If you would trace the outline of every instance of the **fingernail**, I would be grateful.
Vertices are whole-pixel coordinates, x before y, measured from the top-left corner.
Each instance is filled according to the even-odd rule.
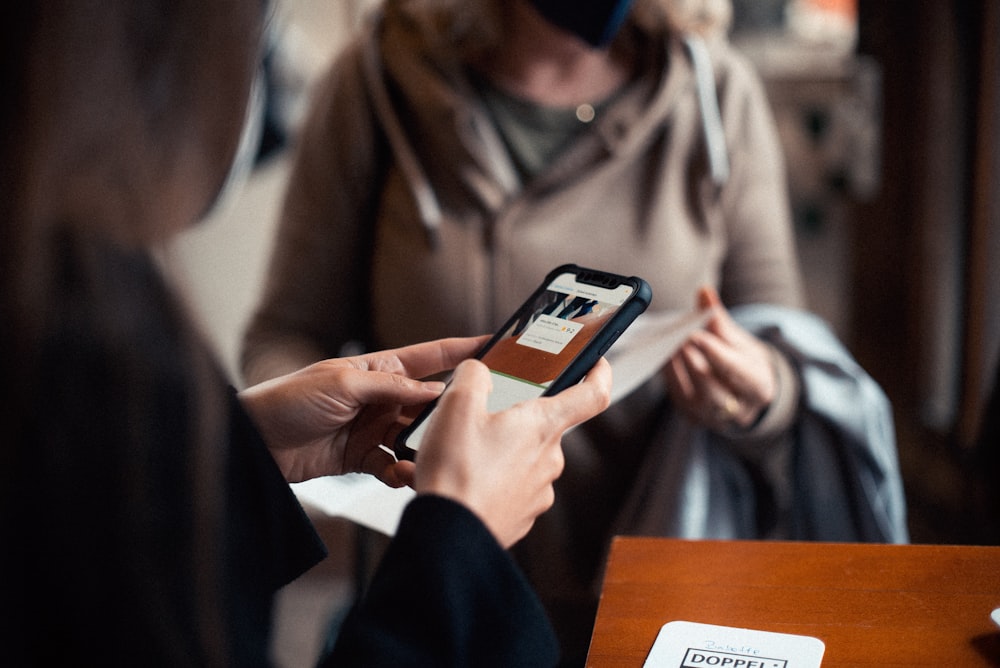
[[[425,381],[424,385],[427,389],[435,391],[439,394],[445,390],[446,384],[441,381]]]

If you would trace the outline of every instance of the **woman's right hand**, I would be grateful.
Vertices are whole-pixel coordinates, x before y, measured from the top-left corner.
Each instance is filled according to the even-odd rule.
[[[560,440],[565,431],[603,411],[610,403],[611,367],[602,357],[581,383],[552,396],[524,401],[508,409],[494,413],[487,412],[487,400],[492,384],[488,369],[478,360],[466,360],[459,365],[428,426],[416,463],[414,487],[418,493],[433,493],[461,502],[476,514],[505,548],[514,544],[529,531],[537,517],[551,507],[554,500],[553,483],[565,466]]]
[[[748,428],[755,423],[776,396],[778,382],[772,354],[767,345],[735,322],[722,303],[717,292],[712,287],[702,287],[698,293],[698,308],[714,312],[704,329],[694,332],[662,369],[672,401],[693,420],[719,432]]]

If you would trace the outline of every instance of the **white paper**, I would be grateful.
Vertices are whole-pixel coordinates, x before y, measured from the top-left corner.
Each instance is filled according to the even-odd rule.
[[[819,668],[826,646],[819,638],[682,621],[673,621],[661,627],[643,668],[707,668],[711,667],[732,668]]]
[[[690,311],[673,311],[658,313],[644,313],[621,336],[605,355],[613,370],[612,402],[621,399],[657,373],[695,330],[702,329],[711,316],[711,309]]]
[[[621,399],[655,374],[674,353],[692,332],[704,326],[710,315],[709,311],[673,312],[652,314],[648,313],[641,315],[605,355],[613,368],[612,402]],[[329,516],[342,517],[387,535],[394,535],[405,506],[416,494],[408,487],[396,489],[388,487],[372,476],[363,473],[320,478],[292,485],[292,489],[301,503]]]
[[[390,536],[394,535],[404,508],[415,495],[414,489],[408,487],[390,488],[373,476],[365,474],[349,474],[345,475],[319,478],[290,485],[301,503],[332,517],[343,517],[369,528]]]

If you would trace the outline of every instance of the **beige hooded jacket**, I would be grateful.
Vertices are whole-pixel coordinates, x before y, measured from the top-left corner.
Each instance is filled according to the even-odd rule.
[[[706,124],[690,50],[677,36],[635,34],[642,72],[549,168],[528,182],[522,180],[464,67],[429,47],[401,8],[379,16],[339,57],[316,91],[313,110],[301,135],[265,296],[247,334],[243,360],[247,380],[259,380],[339,352],[351,340],[383,348],[443,336],[489,333],[507,317],[549,270],[565,261],[645,278],[653,286],[653,311],[691,309],[698,285],[716,285],[726,306],[755,302],[801,306],[801,291],[789,213],[782,156],[762,86],[745,61],[721,40],[709,44],[720,124]],[[722,148],[727,172],[712,180],[708,146]]]

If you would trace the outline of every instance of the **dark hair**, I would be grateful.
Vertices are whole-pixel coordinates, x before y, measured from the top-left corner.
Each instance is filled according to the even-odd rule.
[[[249,56],[255,52],[263,14],[261,0],[47,0],[43,2],[7,3],[0,17],[0,173],[0,317],[4,323],[6,351],[27,352],[37,337],[51,287],[53,237],[81,234],[144,247],[190,223],[222,183],[235,148],[252,75]],[[191,175],[188,183],[177,180],[182,169]]]
[[[10,508],[35,488],[21,479],[41,472],[31,468],[79,456],[72,437],[37,439],[47,383],[61,383],[61,368],[46,361],[53,344],[93,340],[96,360],[69,358],[69,363],[113,374],[128,392],[106,410],[129,412],[121,424],[140,424],[163,412],[157,401],[166,384],[191,400],[178,431],[191,436],[186,460],[195,542],[205,549],[198,555],[176,555],[196,572],[208,574],[193,594],[201,614],[185,623],[194,628],[194,648],[179,642],[174,659],[226,664],[228,642],[218,618],[218,542],[220,463],[225,399],[208,380],[216,371],[213,359],[181,306],[154,272],[153,246],[198,216],[222,184],[237,145],[265,14],[261,0],[49,0],[7,4],[0,12],[0,220],[0,388],[7,399],[0,406],[0,508],[5,537],[9,526],[23,527]],[[148,466],[149,453],[111,448],[92,457],[121,456],[117,469],[157,476]],[[153,481],[140,479],[121,487],[129,491],[122,507],[141,507]],[[62,395],[87,391],[85,371],[66,372]],[[169,364],[150,365],[149,352],[168,345]],[[176,375],[166,380],[148,377],[149,371],[176,367]],[[155,323],[136,322],[152,305],[159,316]],[[30,452],[38,444],[65,452]],[[183,636],[183,629],[167,629],[164,634]]]

